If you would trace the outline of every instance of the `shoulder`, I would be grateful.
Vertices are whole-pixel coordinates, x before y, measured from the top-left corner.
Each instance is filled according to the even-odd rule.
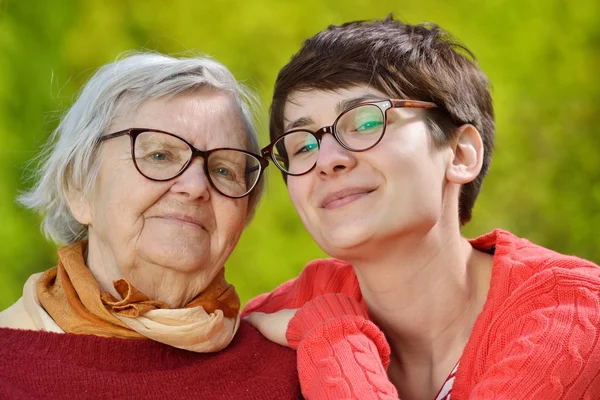
[[[502,315],[522,318],[527,315],[542,314],[558,318],[561,313],[578,314],[593,314],[597,316],[600,312],[600,268],[582,265],[576,268],[566,268],[551,265],[531,275],[512,290],[499,308],[504,311]]]
[[[224,368],[233,369],[232,365],[254,365],[258,374],[267,372],[271,375],[275,375],[282,374],[288,376],[296,376],[296,355],[295,351],[288,347],[280,345],[269,340],[248,322],[241,319],[239,329],[230,345],[220,352],[214,354],[219,354],[217,362],[224,364]],[[277,359],[277,363],[272,362]]]
[[[500,387],[513,387],[516,393],[528,385],[539,384],[537,378],[541,376],[554,376],[558,380],[572,378],[588,386],[600,367],[600,268],[591,262],[575,257],[563,255],[533,244],[523,239],[505,236],[496,241],[496,251],[491,283],[484,309],[477,319],[461,361],[460,376],[457,375],[457,395],[471,392],[465,391],[466,383],[482,386],[478,390],[501,391]],[[556,386],[551,386],[548,380],[548,388],[551,398],[555,395]],[[499,371],[510,371],[509,375],[515,379],[508,378]],[[586,397],[579,394],[575,398]]]
[[[0,327],[16,329],[35,330],[42,330],[60,333],[63,332],[41,305],[38,298],[36,288],[38,280],[46,273],[42,272],[30,276],[24,285],[23,290],[23,296],[16,301],[13,305],[0,313]]]
[[[496,231],[472,242],[474,247],[487,248],[495,246],[494,264],[487,300],[473,330],[474,337],[481,337],[489,335],[489,339],[525,334],[531,331],[535,331],[547,338],[565,334],[576,324],[582,321],[590,321],[591,326],[600,323],[600,267],[586,260],[562,254],[549,250],[501,230]],[[600,334],[599,328],[587,333],[595,337]]]
[[[330,258],[328,259],[322,259],[314,260],[307,264],[298,279],[307,281],[316,286],[315,290],[324,292],[318,294],[324,294],[332,291],[333,292],[350,288],[353,289],[355,285],[358,286],[355,273],[351,264],[337,259]]]
[[[471,245],[478,250],[486,250],[492,248],[495,250],[494,258],[501,262],[509,263],[510,262],[526,265],[534,270],[542,270],[547,267],[560,267],[566,269],[571,269],[583,267],[589,267],[595,269],[599,268],[597,265],[590,261],[574,256],[562,254],[533,243],[526,239],[518,237],[510,232],[499,229],[496,230],[475,239],[470,240]]]
[[[517,291],[535,287],[545,281],[549,280],[560,286],[567,285],[571,282],[577,284],[581,282],[596,283],[600,277],[600,267],[589,261],[573,256],[561,254],[530,242],[526,239],[520,238],[506,231],[498,229],[493,232],[471,241],[472,246],[480,250],[495,249],[494,262],[490,292],[505,296],[509,296]],[[494,288],[502,288],[495,291]]]
[[[526,333],[531,330],[544,333],[546,338],[565,334],[575,325],[587,320],[594,326],[600,322],[600,267],[589,261],[577,257],[564,255],[542,247],[503,231],[497,231],[495,243],[496,248],[492,277],[487,300],[481,315],[484,324],[479,326],[479,333],[486,331],[495,337],[509,331]],[[600,328],[587,333],[595,337],[600,335]]]
[[[224,377],[223,382],[237,380],[242,387],[235,391],[252,393],[252,398],[298,398],[300,391],[300,384],[298,378],[296,352],[292,349],[272,342],[266,338],[255,328],[246,321],[242,320],[238,331],[229,347],[214,355],[214,359],[221,365],[220,374]],[[231,395],[231,398],[246,398],[247,394],[243,395]],[[254,393],[262,393],[259,397]]]
[[[288,347],[280,345],[269,340],[247,321],[242,319],[240,322],[240,326],[234,338],[229,346],[224,351],[239,353],[238,357],[246,358],[247,357],[254,357],[265,358],[265,360],[270,360],[274,357],[282,357],[286,360],[292,360],[292,365],[295,361],[295,352]]]
[[[299,276],[282,284],[270,292],[261,295],[251,300],[244,310],[244,314],[256,311],[270,313],[286,308],[298,308],[307,302],[321,295],[329,293],[343,293],[359,301],[362,299],[357,279],[352,265],[337,259],[318,259],[308,263]]]
[[[3,328],[37,330],[34,322],[27,312],[24,306],[22,298],[21,298],[11,306],[0,313],[0,327]]]

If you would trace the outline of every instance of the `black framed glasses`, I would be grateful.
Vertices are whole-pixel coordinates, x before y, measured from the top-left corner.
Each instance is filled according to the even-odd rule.
[[[155,181],[165,181],[170,180],[182,174],[197,156],[202,158],[205,173],[210,183],[219,193],[231,198],[241,198],[248,195],[258,183],[264,170],[268,165],[268,161],[260,156],[243,150],[231,148],[218,148],[205,151],[197,149],[184,139],[174,134],[160,130],[141,128],[131,128],[100,137],[100,142],[125,135],[130,137],[132,160],[138,172],[147,179]]]
[[[344,148],[350,151],[359,152],[371,149],[381,141],[385,132],[387,123],[387,111],[392,108],[437,108],[436,104],[430,102],[411,100],[388,99],[379,101],[364,102],[347,109],[338,116],[332,125],[323,127],[316,131],[305,129],[293,129],[283,134],[260,151],[264,158],[270,158],[281,171],[288,175],[297,176],[306,174],[314,168],[317,162],[320,145],[323,135],[327,133],[332,134],[338,143]]]

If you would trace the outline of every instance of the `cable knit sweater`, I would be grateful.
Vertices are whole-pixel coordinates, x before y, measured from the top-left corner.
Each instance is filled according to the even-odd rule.
[[[489,293],[483,309],[477,319],[462,355],[451,393],[451,399],[600,399],[600,268],[592,263],[575,257],[565,256],[538,246],[502,230],[497,230],[470,242],[474,248],[484,251],[495,249]],[[382,332],[369,319],[352,266],[339,260],[330,259],[310,262],[299,277],[282,285],[272,292],[253,299],[244,310],[244,314],[256,311],[268,313],[287,308],[301,308],[289,324],[286,336],[290,345],[297,350],[299,375],[303,393],[308,399],[398,399],[397,391],[386,375],[390,349]]]
[[[150,340],[110,338],[89,335],[63,334],[40,331],[0,328],[0,399],[226,399],[300,399],[301,395],[296,370],[295,355],[293,351],[270,342],[243,320],[239,330],[230,345],[224,350],[214,353],[196,353],[183,350]]]

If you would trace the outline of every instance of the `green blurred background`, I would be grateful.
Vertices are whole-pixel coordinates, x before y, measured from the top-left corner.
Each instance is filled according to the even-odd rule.
[[[339,1],[305,0],[301,2],[266,0],[244,1],[173,0],[169,1],[0,0],[0,309],[6,308],[21,295],[22,285],[31,273],[41,271],[55,264],[55,245],[46,241],[39,230],[40,218],[15,204],[16,193],[32,184],[26,180],[27,161],[36,155],[77,92],[95,69],[131,49],[147,49],[170,53],[200,52],[210,54],[230,68],[236,77],[257,90],[263,102],[262,137],[266,143],[266,112],[276,73],[298,49],[303,39],[330,25],[357,19],[383,18],[390,12],[409,23],[436,22],[454,34],[475,53],[492,82],[497,115],[497,142],[492,169],[476,207],[473,220],[464,231],[468,237],[478,235],[499,226],[552,249],[600,262],[600,114],[600,3],[596,0],[563,1],[559,0],[502,0]],[[267,191],[254,222],[247,230],[227,266],[228,279],[237,286],[243,302],[296,275],[308,260],[324,255],[311,241],[291,206],[279,174],[271,167]]]

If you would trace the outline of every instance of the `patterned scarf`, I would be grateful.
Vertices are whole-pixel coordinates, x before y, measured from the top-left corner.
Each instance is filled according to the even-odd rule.
[[[231,341],[239,325],[239,316],[240,300],[233,286],[225,281],[223,268],[206,289],[182,308],[171,309],[163,302],[152,300],[123,279],[114,282],[115,289],[123,300],[116,299],[112,294],[103,291],[85,264],[84,256],[87,242],[83,241],[58,249],[59,264],[41,275],[36,284],[36,290],[39,303],[65,333],[88,334],[109,337],[150,339],[176,347],[196,352],[214,352],[225,348]],[[34,321],[44,321],[32,315]],[[29,314],[35,314],[35,310],[28,309]]]

